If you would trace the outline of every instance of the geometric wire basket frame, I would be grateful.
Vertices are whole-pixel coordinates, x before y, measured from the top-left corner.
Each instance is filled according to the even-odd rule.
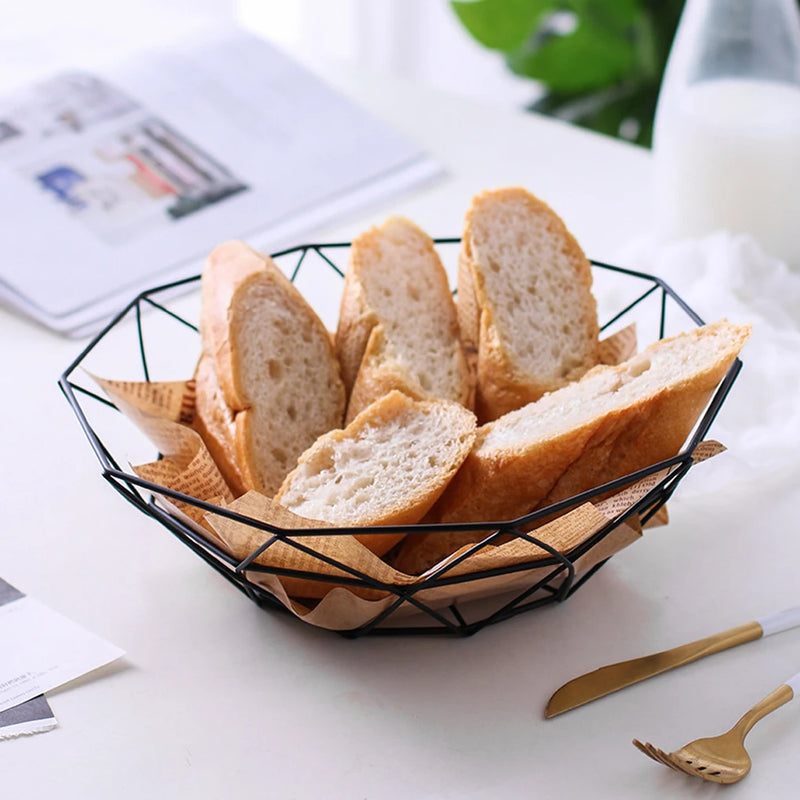
[[[472,634],[486,626],[549,603],[565,600],[581,587],[606,561],[576,577],[575,563],[630,517],[637,515],[644,524],[664,505],[692,465],[692,452],[707,433],[742,366],[737,358],[718,388],[682,451],[673,457],[511,521],[437,525],[418,525],[306,530],[285,530],[152,483],[121,467],[122,452],[98,433],[104,414],[122,418],[113,403],[80,382],[85,367],[113,337],[116,343],[121,337],[130,348],[142,380],[150,381],[153,361],[183,335],[190,338],[178,354],[182,369],[177,378],[191,377],[200,349],[198,323],[199,315],[176,310],[178,294],[199,286],[199,275],[142,292],[99,333],[60,377],[59,385],[75,413],[101,465],[103,477],[129,502],[162,524],[184,544],[260,606],[284,612],[288,610],[269,591],[247,577],[249,571],[378,590],[396,598],[386,609],[366,624],[338,633],[352,637],[367,634]],[[485,536],[464,553],[413,586],[387,585],[303,544],[307,536],[432,531],[438,530],[481,530]],[[684,327],[702,325],[703,321],[663,280],[648,274],[592,261],[595,284],[611,281],[616,289],[624,284],[627,294],[600,324],[605,333],[634,319],[639,327],[643,308],[653,328],[653,339],[664,337],[669,323]],[[666,468],[671,468],[643,497],[566,555],[522,529],[539,519],[553,515]],[[159,494],[244,523],[261,532],[262,545],[242,561],[229,554],[155,500]],[[463,604],[455,602],[445,608],[433,607],[418,596],[424,590],[466,583],[535,568],[548,568],[545,576],[509,595]],[[320,269],[334,276],[340,287],[350,243],[304,245],[279,252],[272,256],[294,282],[311,279],[316,284],[324,277]],[[452,568],[482,547],[507,536],[523,538],[550,554],[548,558],[465,574],[451,575]],[[341,570],[336,576],[258,565],[254,560],[276,541],[313,554],[318,559]],[[444,262],[458,250],[459,238],[435,239],[437,249]],[[125,421],[125,435],[139,434]],[[418,614],[395,614],[412,606]],[[145,442],[152,460],[152,444]]]

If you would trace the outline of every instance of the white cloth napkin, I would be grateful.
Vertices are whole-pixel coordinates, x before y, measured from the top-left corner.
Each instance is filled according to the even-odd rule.
[[[660,276],[708,323],[720,318],[753,324],[753,333],[741,354],[743,368],[708,435],[727,446],[728,452],[716,459],[712,470],[703,467],[691,471],[708,475],[705,481],[686,481],[693,488],[727,485],[770,475],[775,471],[791,469],[800,463],[800,272],[793,272],[782,262],[767,255],[751,237],[718,232],[702,239],[664,244],[651,239],[633,242],[618,254],[616,264]],[[678,493],[686,494],[683,485]]]

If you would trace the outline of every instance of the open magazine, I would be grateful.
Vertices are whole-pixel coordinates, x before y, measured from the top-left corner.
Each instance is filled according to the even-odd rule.
[[[440,168],[417,146],[341,96],[269,43],[237,29],[177,43],[167,50],[152,50],[101,71],[67,70],[0,100],[0,292],[0,299],[60,333],[76,335],[91,333],[141,289],[197,274],[208,251],[226,239],[241,238],[266,251],[297,243],[303,236],[331,220],[438,174]]]

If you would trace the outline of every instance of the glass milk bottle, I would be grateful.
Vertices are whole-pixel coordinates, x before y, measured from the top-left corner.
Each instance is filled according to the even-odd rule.
[[[671,239],[701,236],[719,229],[752,234],[769,254],[779,257],[800,271],[800,17],[796,0],[687,0],[667,65],[657,107],[654,128],[656,223],[662,234]]]

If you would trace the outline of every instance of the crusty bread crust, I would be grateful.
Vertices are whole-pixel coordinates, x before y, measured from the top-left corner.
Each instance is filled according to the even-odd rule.
[[[371,333],[379,323],[378,317],[370,307],[364,295],[364,289],[353,268],[348,268],[345,273],[338,323],[334,336],[334,348],[340,364],[342,377],[348,398],[352,391]]]
[[[445,270],[429,236],[408,220],[401,217],[390,217],[381,226],[372,228],[353,240],[348,268],[346,272],[335,343],[349,397],[347,415],[348,422],[372,402],[393,389],[398,389],[417,399],[440,397],[469,406],[472,392],[470,374],[460,340],[456,309]]]
[[[433,520],[443,522],[499,521],[513,519],[672,456],[679,452],[715,389],[738,354],[749,334],[750,327],[721,321],[650,345],[643,353],[618,366],[598,365],[579,381],[480,428],[471,452],[429,516]]]
[[[208,354],[201,354],[195,373],[196,393],[193,425],[201,437],[229,487],[235,496],[243,494],[246,490],[244,479],[235,458],[235,415],[225,400],[218,382],[212,359]]]
[[[621,366],[597,366],[577,382],[479,428],[473,449],[424,522],[499,522],[512,520],[678,454],[715,389],[747,339],[751,328],[723,321],[656,343]],[[464,546],[480,541],[491,531],[449,531],[445,529],[406,538],[393,561],[395,568],[408,574],[420,574]],[[648,378],[649,369],[672,350],[677,356],[675,373],[669,376],[658,366]],[[703,354],[692,363],[697,351]]]
[[[476,420],[471,412],[453,401],[416,401],[395,389],[366,408],[346,428],[331,431],[318,439],[300,458],[297,466],[286,478],[275,500],[295,514],[344,526],[406,525],[416,523],[428,512],[469,452],[474,441]],[[381,555],[403,538],[403,534],[376,534],[356,535],[367,548]]]
[[[590,264],[559,216],[546,205],[524,189],[514,187],[477,194],[467,212],[459,261],[457,305],[461,335],[475,371],[476,389],[475,409],[480,422],[490,421],[580,377],[597,362],[598,327]]]
[[[234,457],[245,487],[273,496],[299,456],[319,435],[342,424],[346,396],[330,334],[307,302],[269,257],[258,253],[241,242],[232,241],[219,246],[209,255],[202,280],[202,335],[204,351],[212,361],[223,397],[234,416]]]

